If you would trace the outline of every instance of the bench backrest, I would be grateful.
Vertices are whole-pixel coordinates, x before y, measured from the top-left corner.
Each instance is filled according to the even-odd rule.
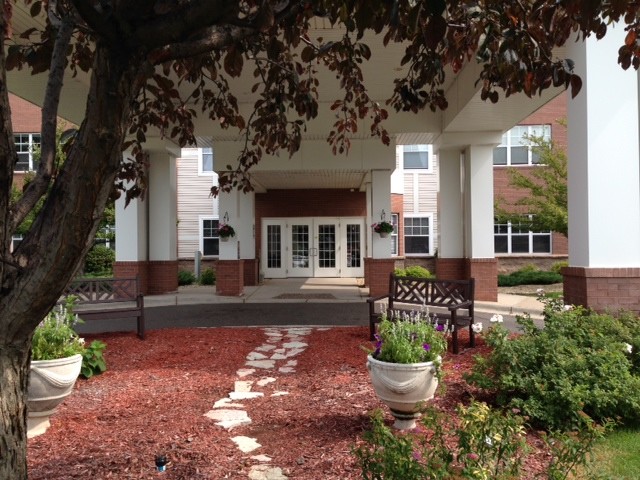
[[[403,277],[392,274],[390,277],[389,292],[389,308],[392,308],[393,302],[435,306],[449,306],[459,304],[466,301],[473,301],[474,297],[474,279],[464,280],[444,280],[435,278],[413,277]]]
[[[80,278],[72,281],[64,292],[64,296],[73,295],[77,298],[77,304],[87,304],[135,301],[139,294],[138,276],[130,278]]]

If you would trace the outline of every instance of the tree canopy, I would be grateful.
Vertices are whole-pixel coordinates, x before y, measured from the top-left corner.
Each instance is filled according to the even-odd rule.
[[[623,22],[629,31],[618,55],[622,68],[640,65],[638,2],[627,1],[523,0],[156,0],[4,0],[0,16],[0,218],[1,278],[0,314],[0,478],[26,478],[25,393],[32,331],[52,306],[91,245],[105,207],[117,188],[131,198],[144,193],[145,141],[156,131],[182,145],[194,142],[194,120],[197,114],[243,135],[245,142],[237,164],[220,177],[220,189],[251,189],[246,174],[264,155],[298,150],[306,123],[318,114],[320,84],[318,72],[326,69],[337,77],[343,90],[331,103],[337,115],[328,138],[336,153],[345,152],[362,119],[366,119],[372,134],[387,143],[390,139],[384,125],[389,109],[413,112],[448,108],[443,84],[448,75],[456,75],[469,63],[480,63],[478,79],[483,99],[493,102],[517,93],[533,96],[553,86],[570,88],[575,96],[582,86],[570,59],[557,58],[554,49],[577,37],[604,36],[611,22]],[[37,172],[19,199],[12,200],[13,167],[17,161],[8,98],[7,70],[25,69],[48,78],[42,96],[41,160]],[[56,122],[65,71],[89,78],[85,116],[67,152],[67,159],[59,169],[55,169]],[[387,103],[371,98],[361,65],[376,55],[365,41],[365,34],[381,35],[384,44],[400,42],[406,50],[398,64],[404,67],[392,86]],[[232,84],[243,73],[253,76],[255,101],[249,114],[241,112]],[[12,235],[44,197],[44,202],[16,251],[10,249]],[[312,25],[319,17],[341,32],[340,39],[329,42],[316,38]]]

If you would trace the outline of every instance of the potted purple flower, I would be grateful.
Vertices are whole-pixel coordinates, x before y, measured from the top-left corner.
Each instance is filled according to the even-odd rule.
[[[373,350],[369,351],[367,366],[375,393],[390,409],[392,414],[396,419],[394,426],[399,429],[410,429],[415,427],[415,421],[420,415],[419,411],[421,403],[433,398],[441,375],[441,366],[442,356],[448,347],[445,335],[448,329],[448,324],[440,324],[435,316],[431,316],[426,312],[383,312],[382,319],[379,325]]]

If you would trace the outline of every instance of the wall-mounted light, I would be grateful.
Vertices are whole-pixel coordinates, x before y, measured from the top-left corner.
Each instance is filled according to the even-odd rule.
[[[227,224],[229,221],[229,217],[228,212],[225,211],[223,218],[223,223]]]
[[[380,217],[382,222],[384,222],[386,217],[386,213],[384,209],[381,211],[381,215]]]

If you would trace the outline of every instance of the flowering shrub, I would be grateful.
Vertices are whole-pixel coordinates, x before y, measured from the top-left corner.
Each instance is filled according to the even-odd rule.
[[[381,361],[404,364],[434,361],[443,355],[447,348],[447,341],[444,335],[448,328],[448,324],[438,324],[437,317],[431,316],[426,312],[415,311],[411,312],[383,312],[376,336],[375,349],[371,353],[374,358]]]
[[[376,223],[372,224],[372,229],[377,233],[390,233],[394,231],[393,226],[390,222],[383,221]]]
[[[75,302],[75,297],[68,296],[64,305],[60,304],[49,313],[42,321],[35,330],[32,342],[32,360],[50,360],[68,357],[85,352],[84,340],[80,338],[74,330],[73,326],[80,321],[77,315],[73,313],[73,309]]]
[[[225,238],[230,237],[235,237],[235,231],[232,226],[228,225],[229,224],[220,223],[218,227],[218,231],[219,237]]]
[[[517,317],[517,322],[523,331],[523,335],[511,336],[497,320],[485,336],[485,340],[494,350],[486,357],[478,357],[471,373],[464,378],[471,383],[495,395],[496,404],[519,409],[536,424],[548,429],[570,429],[580,424],[585,413],[600,422],[608,418],[618,418],[624,422],[637,422],[640,418],[640,359],[637,352],[640,347],[640,320],[634,314],[626,313],[616,316],[596,313],[580,307],[566,307],[560,299],[544,298],[541,291],[538,298],[544,303],[544,328],[538,328],[528,315]]]

